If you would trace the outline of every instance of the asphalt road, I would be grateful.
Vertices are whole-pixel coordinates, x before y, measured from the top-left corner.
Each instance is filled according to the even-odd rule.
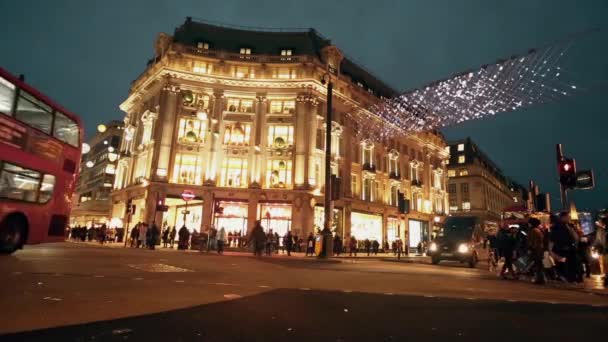
[[[439,266],[384,262],[379,260],[319,262],[314,259],[278,257],[257,259],[245,256],[221,256],[160,250],[156,251],[98,247],[80,244],[63,243],[30,247],[12,256],[0,258],[0,308],[0,341],[189,341],[193,340],[208,341],[403,341],[415,338],[434,339],[499,341],[525,337],[543,337],[563,340],[595,335],[605,327],[608,316],[608,296],[574,288],[541,287],[523,282],[499,280],[489,272],[451,265]]]

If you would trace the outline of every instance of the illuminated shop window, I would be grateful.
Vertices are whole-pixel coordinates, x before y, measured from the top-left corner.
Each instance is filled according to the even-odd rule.
[[[268,187],[273,188],[285,188],[290,186],[292,181],[292,160],[267,160],[267,183]]]
[[[470,210],[471,208],[471,206],[470,202],[463,202],[462,205],[462,209],[466,211]]]
[[[468,170],[464,169],[463,169],[459,171],[459,176],[467,176],[468,174]]]
[[[448,177],[455,177],[456,175],[456,171],[454,170],[448,170]]]
[[[202,159],[199,155],[195,154],[191,154],[177,153],[175,158],[174,167],[173,178],[173,182],[183,184],[190,184],[197,185],[201,184],[202,166]]]
[[[281,148],[292,147],[294,140],[294,127],[285,125],[272,125],[268,127],[268,146],[275,148]]]
[[[225,158],[222,163],[221,182],[221,186],[232,187],[247,187],[247,181],[246,177],[248,168],[248,163],[247,159],[243,158]]]
[[[461,152],[464,151],[464,144],[458,144],[457,149],[457,150]]]
[[[273,114],[291,114],[295,113],[295,101],[293,100],[274,100],[270,101],[270,113]]]
[[[207,120],[200,120],[192,118],[181,118],[179,122],[178,141],[186,143],[204,143],[205,139],[205,135],[207,127]]]
[[[240,146],[248,146],[250,141],[251,128],[251,124],[242,124],[239,122],[236,123],[226,124],[224,134],[224,138],[223,142],[225,145]]]
[[[254,101],[251,99],[249,99],[229,98],[227,102],[227,110],[230,112],[253,113],[254,111]]]
[[[458,163],[460,164],[464,164],[466,160],[466,157],[463,155],[459,156],[458,157]]]

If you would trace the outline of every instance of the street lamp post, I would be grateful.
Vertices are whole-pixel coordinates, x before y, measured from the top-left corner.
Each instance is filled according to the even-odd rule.
[[[324,205],[324,228],[322,232],[323,240],[323,245],[320,256],[326,258],[331,256],[332,250],[332,233],[331,233],[333,214],[331,193],[331,141],[332,119],[332,106],[333,84],[331,81],[330,73],[326,72],[323,77],[322,81],[323,83],[327,82],[327,97],[326,101],[327,105],[326,114],[326,133],[325,137],[326,141],[325,148],[325,182]]]

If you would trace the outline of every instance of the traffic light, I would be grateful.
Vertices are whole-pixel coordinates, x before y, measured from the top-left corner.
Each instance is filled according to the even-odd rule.
[[[558,164],[558,170],[560,178],[560,182],[565,189],[572,189],[576,187],[576,179],[577,181],[576,172],[576,164],[574,159],[570,158],[562,158]]]
[[[220,202],[216,202],[214,205],[214,211],[216,215],[222,215],[223,213],[224,208],[222,206],[221,208]]]
[[[165,205],[163,200],[158,200],[157,203],[156,210],[162,212],[167,212],[169,208],[168,205]]]
[[[338,200],[340,199],[341,179],[335,175],[331,175],[331,199],[334,200]]]
[[[400,213],[405,214],[409,213],[409,200],[406,199],[404,193],[400,192],[398,192],[398,208]]]

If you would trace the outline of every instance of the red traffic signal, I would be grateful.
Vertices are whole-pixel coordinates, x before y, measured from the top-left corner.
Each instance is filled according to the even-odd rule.
[[[558,164],[558,169],[560,178],[560,182],[565,188],[570,189],[576,187],[576,164],[574,159],[568,158],[563,158]]]

